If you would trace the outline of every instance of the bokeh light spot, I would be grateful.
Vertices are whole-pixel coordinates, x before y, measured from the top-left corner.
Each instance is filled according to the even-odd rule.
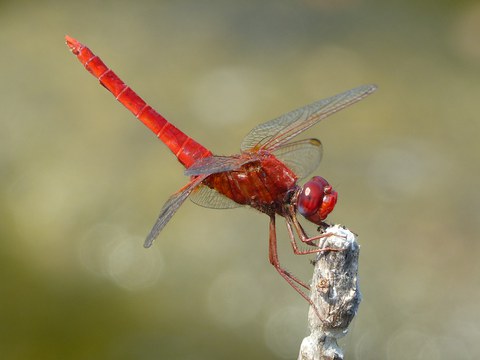
[[[131,236],[119,227],[111,224],[98,224],[87,231],[83,238],[80,242],[78,251],[81,262],[87,270],[98,276],[106,277],[112,280],[119,286],[128,290],[137,290],[153,286],[161,275],[164,268],[164,261],[159,251],[153,251],[143,248],[141,238]]]
[[[264,297],[263,291],[260,285],[254,276],[244,269],[240,269],[237,271],[232,271],[220,274],[214,281],[209,290],[207,297],[207,307],[211,315],[218,323],[231,327],[236,327],[247,323],[253,321],[261,310]]]
[[[458,16],[452,32],[451,39],[452,39],[451,43],[456,49],[458,54],[462,55],[467,59],[475,60],[476,61],[480,60],[480,43],[479,39],[480,29],[480,3],[472,3],[472,5],[466,7]]]
[[[307,325],[305,307],[299,307],[289,306],[272,313],[265,326],[265,340],[269,349],[279,357],[283,359],[290,359],[294,358],[298,351],[303,335],[306,336],[307,332]]]

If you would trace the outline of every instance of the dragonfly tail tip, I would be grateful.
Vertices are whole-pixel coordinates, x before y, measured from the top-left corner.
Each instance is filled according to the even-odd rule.
[[[65,35],[66,44],[75,55],[79,55],[77,54],[79,53],[81,48],[83,45],[73,38],[68,35]]]

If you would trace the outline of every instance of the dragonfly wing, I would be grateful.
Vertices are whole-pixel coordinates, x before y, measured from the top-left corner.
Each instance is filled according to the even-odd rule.
[[[229,198],[213,189],[205,185],[201,185],[190,195],[190,200],[196,204],[203,207],[217,209],[230,209],[242,206]]]
[[[204,175],[211,175],[211,174],[229,171],[236,170],[245,164],[257,160],[253,158],[242,157],[237,155],[232,156],[211,156],[204,158],[202,158],[197,161],[191,166],[185,170],[185,175],[189,176]]]
[[[207,175],[203,175],[194,178],[185,186],[176,193],[171,196],[164,205],[156,222],[146,240],[145,239],[144,247],[148,248],[152,245],[153,241],[157,238],[159,234],[178,209],[195,188],[200,185]]]
[[[259,125],[250,131],[244,139],[241,146],[242,151],[246,151],[251,149],[258,150],[273,150],[328,116],[354,103],[359,101],[376,90],[376,85],[364,85],[322,100],[312,103],[301,108],[294,110],[279,117]]]
[[[321,142],[316,139],[305,139],[300,141],[286,143],[276,148],[272,153],[298,176],[299,179],[303,179],[313,172],[318,166],[322,158],[323,150]]]

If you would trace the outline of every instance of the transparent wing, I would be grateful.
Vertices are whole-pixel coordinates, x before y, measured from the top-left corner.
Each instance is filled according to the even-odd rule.
[[[347,91],[329,98],[321,100],[292,111],[272,120],[259,125],[250,131],[244,139],[241,145],[242,151],[251,150],[273,150],[328,116],[354,103],[359,101],[376,90],[376,85],[365,85]]]
[[[164,205],[157,220],[150,233],[145,240],[144,247],[148,248],[158,236],[161,231],[172,217],[185,200],[195,188],[200,185],[207,175],[199,176],[193,179],[185,186],[176,193],[171,196]]]
[[[217,209],[230,209],[242,206],[229,198],[205,185],[201,185],[190,195],[190,200],[196,204],[203,207]]]
[[[287,143],[276,148],[273,152],[273,154],[297,175],[299,179],[303,179],[313,172],[318,166],[322,158],[323,150],[321,142],[316,139],[306,139]]]
[[[204,175],[208,175],[222,172],[235,170],[239,168],[243,165],[250,162],[255,161],[255,159],[250,157],[250,158],[239,156],[241,155],[235,155],[231,156],[212,156],[200,159],[187,169],[185,171],[185,175],[189,176]]]

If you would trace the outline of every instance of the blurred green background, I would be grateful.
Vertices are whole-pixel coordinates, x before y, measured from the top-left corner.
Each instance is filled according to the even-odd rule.
[[[377,83],[380,89],[372,96],[309,130],[303,137],[320,137],[326,150],[318,172],[339,190],[339,202],[329,221],[345,224],[358,235],[361,245],[360,280],[364,298],[358,315],[344,343],[347,359],[480,359],[480,298],[478,225],[480,221],[479,117],[480,79],[480,4],[476,1],[275,0],[255,1],[76,1],[0,1],[0,290],[0,358],[9,359],[294,359],[307,329],[307,303],[286,284],[267,261],[268,218],[250,209],[220,211],[200,208],[188,201],[169,223],[152,249],[146,250],[141,245],[166,198],[186,183],[182,168],[167,149],[86,72],[63,43],[66,33],[85,43],[143,97],[180,128],[219,155],[236,153],[244,135],[254,126],[297,107],[365,83]],[[312,272],[308,257],[292,256],[283,222],[279,221],[280,257],[286,267],[307,280]]]

